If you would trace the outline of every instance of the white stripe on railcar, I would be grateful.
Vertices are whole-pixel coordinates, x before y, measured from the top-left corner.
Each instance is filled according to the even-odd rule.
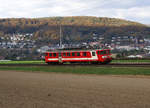
[[[97,60],[99,59],[91,58],[62,58],[62,60]]]
[[[48,60],[54,61],[55,59],[55,61],[59,59],[57,58],[49,58]]]

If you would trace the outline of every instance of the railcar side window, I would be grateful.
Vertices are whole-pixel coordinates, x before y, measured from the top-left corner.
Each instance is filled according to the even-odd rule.
[[[66,55],[66,53],[63,53],[64,58]]]
[[[58,56],[61,57],[61,52],[60,53],[59,51]]]
[[[52,57],[52,53],[49,53],[49,56]]]
[[[87,53],[85,52],[83,52],[83,56],[87,56]]]
[[[77,56],[80,56],[80,52],[77,52]]]
[[[50,54],[46,53],[45,52],[45,56],[48,56]]]
[[[56,57],[56,53],[53,53],[53,56]]]
[[[72,56],[75,56],[75,53],[73,51]]]
[[[92,56],[95,56],[95,52],[92,52]]]
[[[67,56],[70,56],[70,53],[67,53]]]

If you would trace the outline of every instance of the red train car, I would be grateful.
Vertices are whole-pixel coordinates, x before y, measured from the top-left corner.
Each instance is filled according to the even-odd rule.
[[[96,50],[62,50],[46,52],[45,55],[45,62],[49,64],[60,64],[68,62],[71,63],[85,63],[98,64],[102,63],[100,64],[109,64],[107,63],[111,62],[112,58],[111,57],[110,49],[98,49]]]

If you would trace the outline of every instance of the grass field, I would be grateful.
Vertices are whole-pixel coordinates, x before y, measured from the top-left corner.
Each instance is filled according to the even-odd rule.
[[[42,61],[0,61],[0,64],[44,64],[45,62],[41,60]]]
[[[150,63],[150,59],[148,60],[149,59],[145,60],[141,60],[143,59],[139,60],[141,59],[137,60],[139,59],[135,60],[129,59],[131,60],[112,60],[111,64],[112,63]]]
[[[0,66],[0,70],[22,71],[39,72],[51,72],[66,73],[83,74],[93,74],[110,75],[150,75],[150,67],[145,68],[143,67],[96,67],[80,66],[73,67],[67,66],[54,66],[44,67],[46,66],[41,67],[33,66],[27,67],[23,67],[17,66],[13,67],[9,66],[10,67],[4,66]]]

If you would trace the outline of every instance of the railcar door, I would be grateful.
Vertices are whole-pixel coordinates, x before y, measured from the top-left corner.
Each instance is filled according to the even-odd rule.
[[[62,63],[62,56],[60,51],[58,54],[58,57],[59,63]]]
[[[92,61],[97,61],[98,59],[96,52],[97,51],[91,51]]]

